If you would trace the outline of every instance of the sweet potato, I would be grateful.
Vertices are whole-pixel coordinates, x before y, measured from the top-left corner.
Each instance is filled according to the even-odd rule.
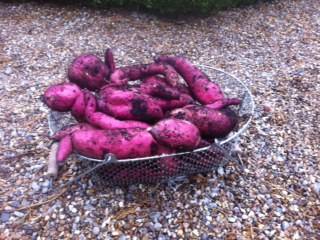
[[[160,121],[153,126],[150,130],[151,133],[154,137],[159,143],[172,148],[179,150],[191,150],[195,149],[198,145],[200,141],[200,134],[198,128],[193,124],[187,121],[176,119],[166,119]]]
[[[128,82],[128,81],[141,79],[150,76],[161,74],[165,76],[167,80],[170,85],[174,86],[178,83],[179,77],[177,73],[174,68],[169,65],[165,64],[153,63],[149,63],[151,64],[131,65],[133,66],[122,67],[115,70],[110,76],[110,82],[115,85],[120,86],[126,86]]]
[[[43,100],[46,105],[53,110],[58,111],[69,111],[72,107],[76,100],[76,99],[81,92],[81,90],[76,84],[72,83],[60,83],[62,84],[58,84],[48,87],[43,96]]]
[[[71,82],[75,83],[82,88],[86,88],[90,90],[96,90],[100,88],[107,83],[108,78],[110,73],[108,66],[102,62],[100,58],[92,54],[85,54],[78,57],[73,61],[69,67],[68,72],[68,77]]]
[[[159,76],[150,76],[152,77],[145,78],[140,86],[139,90],[143,93],[151,96],[156,97],[167,100],[178,99],[179,99],[181,93],[180,93],[178,89],[172,87],[167,84],[165,79]]]
[[[80,154],[85,156],[90,157],[101,159],[103,158],[105,154],[110,153],[114,154],[116,158],[120,159],[133,158],[144,157],[152,155],[153,150],[157,144],[154,139],[150,133],[144,130],[138,129],[114,129],[112,130],[83,130],[77,131],[72,134],[72,142],[74,150]]]
[[[142,121],[151,122],[163,118],[163,112],[157,101],[153,100],[150,96],[137,92],[132,91],[125,88],[105,86],[99,93],[98,105],[98,109],[103,112],[121,120],[138,120]]]
[[[219,100],[211,104],[206,105],[206,107],[208,107],[214,109],[219,110],[231,105],[237,105],[241,104],[241,100],[236,98],[232,98],[226,99],[228,98],[220,100]]]
[[[96,128],[89,124],[85,123],[80,123],[78,124],[73,124],[65,127],[55,133],[51,136],[50,135],[50,139],[57,141],[61,140],[63,138],[68,135],[70,135],[74,132],[80,130],[92,130],[96,129]]]
[[[56,159],[58,165],[62,165],[66,160],[72,152],[73,150],[71,139],[70,135],[67,135],[60,140],[57,152]]]
[[[150,126],[146,123],[138,121],[129,121],[131,120],[123,121],[119,120],[100,112],[95,112],[88,116],[87,117],[87,121],[95,127],[107,130],[110,129],[125,129],[138,128],[145,129],[149,127]]]
[[[183,108],[174,110],[171,112],[170,116],[175,118],[182,119],[189,121],[196,125],[199,129],[202,135],[202,136],[210,138],[219,138],[224,137],[230,133],[233,130],[237,123],[237,116],[235,112],[228,108],[224,108],[219,110],[214,109],[203,106],[195,105],[188,105]]]
[[[158,164],[161,171],[163,175],[168,175],[172,176],[176,174],[178,170],[179,166],[180,163],[178,159],[174,157],[164,157],[166,158],[161,158],[158,160]],[[170,148],[160,144],[158,144],[157,147],[157,151],[156,153],[157,155],[172,154],[176,152],[174,149]]]
[[[187,60],[185,58],[179,57],[162,56],[158,58],[157,57],[156,62],[161,63],[165,63],[173,66],[176,71],[182,76],[187,83],[192,93],[196,100],[203,104],[210,104],[225,98],[218,84],[211,81],[206,74],[199,69],[193,65]]]
[[[114,72],[116,68],[113,54],[111,49],[109,48],[108,48],[105,53],[105,63],[108,67],[110,72],[110,74]]]
[[[146,129],[149,125],[145,123],[137,121],[121,121],[116,119],[101,112],[97,112],[97,104],[95,96],[90,92],[88,91],[84,91],[85,105],[86,103],[85,110],[85,119],[88,123],[97,128],[106,129],[118,129],[137,128],[141,128]]]

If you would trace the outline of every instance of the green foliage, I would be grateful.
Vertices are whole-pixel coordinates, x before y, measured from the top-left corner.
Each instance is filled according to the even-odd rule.
[[[249,4],[256,2],[258,0],[85,0],[86,3],[91,5],[98,6],[104,6],[109,7],[113,6],[120,7],[125,7],[141,9],[148,9],[152,11],[157,12],[169,14],[180,13],[187,13],[191,12],[196,13],[207,13],[213,10],[217,10],[232,7]]]

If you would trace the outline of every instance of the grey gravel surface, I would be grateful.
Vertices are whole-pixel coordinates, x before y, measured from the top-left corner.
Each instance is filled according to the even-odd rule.
[[[115,10],[96,11],[85,8],[61,7],[44,4],[24,3],[0,3],[0,140],[0,239],[222,239],[320,239],[320,156],[319,152],[320,94],[320,0],[282,0],[218,13],[210,17],[170,20],[139,13]],[[90,177],[83,178],[78,185],[73,185],[70,191],[46,204],[30,209],[20,209],[56,195],[52,190],[50,181],[45,176],[49,147],[47,118],[48,110],[38,98],[50,84],[66,81],[66,68],[75,56],[81,53],[92,52],[102,56],[105,47],[112,47],[120,64],[151,61],[154,56],[164,53],[185,55],[195,63],[212,65],[236,75],[246,83],[255,95],[257,106],[254,122],[241,139],[240,150],[243,168],[233,163],[207,176],[198,175],[184,180],[174,185],[166,184],[151,186],[137,185],[126,188],[107,188],[96,186]],[[59,179],[52,183],[55,188],[81,172],[79,162],[74,156],[60,172]]]

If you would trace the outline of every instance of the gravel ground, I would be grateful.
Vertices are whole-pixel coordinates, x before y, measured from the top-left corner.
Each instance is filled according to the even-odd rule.
[[[0,136],[1,140],[0,191],[0,239],[218,239],[320,239],[320,166],[319,162],[320,84],[320,0],[282,0],[224,12],[202,19],[189,17],[183,20],[169,20],[134,12],[120,11],[94,11],[89,9],[32,4],[0,3]],[[48,110],[39,100],[41,93],[51,84],[65,80],[67,64],[77,55],[86,52],[92,52],[102,56],[105,47],[113,47],[118,63],[125,64],[134,61],[148,62],[159,53],[184,54],[196,63],[210,64],[223,69],[239,77],[250,87],[256,98],[257,108],[254,121],[250,128],[243,136],[240,143],[243,167],[233,163],[207,176],[200,175],[185,179],[177,184],[160,184],[153,186],[136,185],[128,188],[109,188],[96,186],[90,177],[85,177],[62,196],[41,206],[25,210],[19,209],[52,196],[51,183],[45,176],[49,147],[47,117]],[[59,179],[53,183],[55,188],[81,172],[77,159],[73,157],[62,170]]]

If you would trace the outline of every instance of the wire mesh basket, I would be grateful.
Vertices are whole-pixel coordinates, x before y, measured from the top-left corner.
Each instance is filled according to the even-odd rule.
[[[211,145],[187,152],[181,152],[173,154],[131,159],[124,159],[118,160],[110,155],[106,155],[104,160],[98,159],[94,159],[79,155],[79,159],[86,161],[91,166],[96,166],[101,163],[101,167],[95,168],[94,176],[97,176],[109,185],[127,185],[137,183],[151,183],[163,181],[174,177],[190,175],[203,172],[207,172],[224,165],[230,160],[230,155],[233,141],[241,135],[247,128],[252,120],[254,109],[255,108],[252,94],[243,82],[222,70],[207,66],[200,65],[199,67],[207,74],[209,78],[218,83],[227,97],[242,98],[242,103],[238,106],[232,106],[232,109],[239,115],[239,122],[236,128],[225,138],[217,139]],[[76,122],[70,113],[65,113],[50,111],[48,119],[50,132],[52,134],[67,126]]]

